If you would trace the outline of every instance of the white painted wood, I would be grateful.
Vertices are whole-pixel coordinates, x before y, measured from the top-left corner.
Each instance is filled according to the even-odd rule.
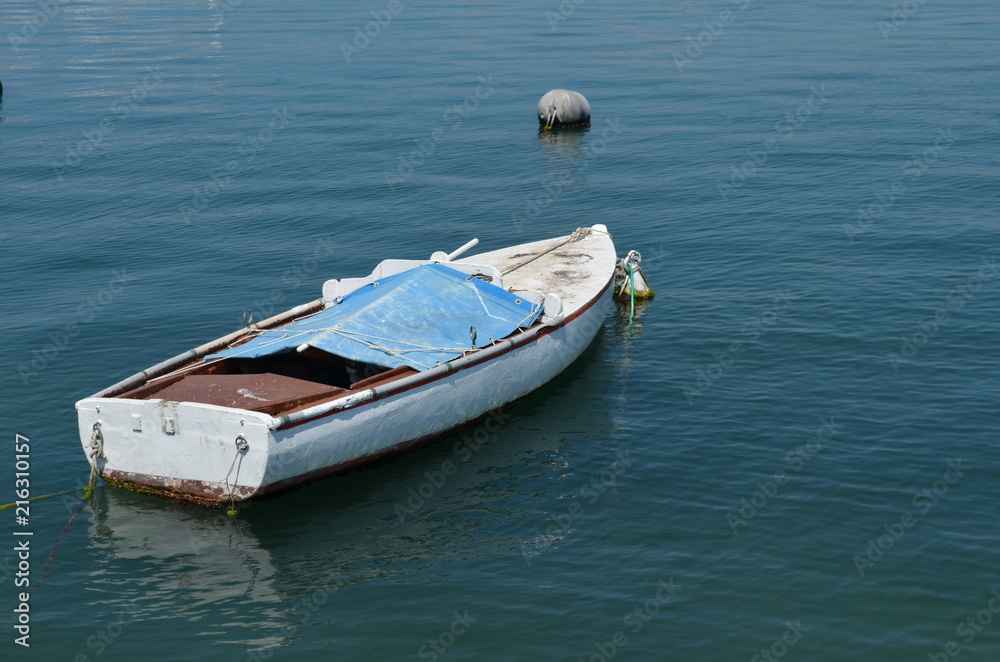
[[[269,416],[265,414],[198,403],[177,403],[158,400],[134,400],[111,398],[87,398],[77,403],[80,436],[86,453],[90,442],[94,423],[100,421],[103,438],[103,458],[96,461],[102,473],[105,469],[141,476],[163,477],[181,489],[184,481],[197,481],[216,485],[221,496],[226,476],[232,466],[229,484],[251,486],[260,485],[268,462]],[[237,458],[236,438],[242,436],[248,441],[249,449]],[[131,417],[134,413],[140,415],[144,423],[142,430],[134,430]]]
[[[504,356],[449,375],[427,385],[396,396],[351,409],[295,427],[273,432],[266,483],[273,483],[351,461],[356,458],[374,455],[397,444],[434,435],[462,424],[527,394],[545,384],[569,366],[590,343],[603,323],[611,291],[609,287],[603,297],[583,315],[558,330]]]

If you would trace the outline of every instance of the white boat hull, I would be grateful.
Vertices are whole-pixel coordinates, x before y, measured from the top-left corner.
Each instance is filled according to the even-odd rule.
[[[524,396],[552,380],[578,358],[602,326],[613,295],[613,258],[611,268],[590,276],[589,298],[572,301],[566,315],[537,333],[515,337],[492,353],[472,354],[444,371],[432,370],[399,382],[391,390],[370,389],[337,409],[300,412],[297,418],[200,403],[101,397],[86,398],[77,404],[81,442],[96,470],[107,482],[210,506],[237,502],[280,491],[319,477],[365,465],[429,441]]]
[[[300,476],[318,476],[374,460],[388,452],[402,450],[412,443],[432,439],[526,395],[550,381],[569,366],[590,343],[603,322],[610,300],[610,288],[578,319],[505,355],[444,376],[423,386],[273,434],[272,457],[265,479],[267,489],[276,484],[294,484]],[[339,440],[336,444],[326,443],[332,438]]]

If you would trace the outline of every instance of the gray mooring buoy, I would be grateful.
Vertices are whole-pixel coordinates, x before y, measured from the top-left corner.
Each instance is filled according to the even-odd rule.
[[[539,122],[545,130],[557,127],[574,127],[585,126],[590,123],[591,111],[590,105],[586,98],[578,92],[562,89],[554,89],[543,95],[538,104],[537,111]]]

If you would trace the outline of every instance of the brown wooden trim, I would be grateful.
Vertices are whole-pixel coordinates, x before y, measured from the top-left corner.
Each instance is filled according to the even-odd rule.
[[[393,381],[404,376],[411,374],[416,374],[416,370],[409,366],[404,365],[375,375],[351,384],[350,389],[351,391],[364,389],[383,382]]]

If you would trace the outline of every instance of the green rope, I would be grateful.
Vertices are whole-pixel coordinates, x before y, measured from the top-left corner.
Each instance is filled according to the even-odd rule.
[[[635,296],[634,273],[633,265],[627,264],[629,271],[630,293],[630,316],[628,326],[630,327],[634,326],[635,308]]]
[[[74,491],[72,490],[66,491],[55,493],[34,497],[27,500],[29,502],[46,499],[67,494],[68,494]],[[0,506],[0,511],[2,511],[14,507],[17,503],[12,503]]]
[[[94,487],[96,486],[97,478],[96,464],[93,465],[88,484],[84,489],[82,495],[82,499],[85,501],[89,501],[93,494]]]

